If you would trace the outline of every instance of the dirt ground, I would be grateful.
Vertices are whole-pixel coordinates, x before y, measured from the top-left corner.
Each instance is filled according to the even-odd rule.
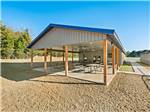
[[[117,74],[109,86],[107,86],[91,82],[64,76],[53,76],[46,74],[42,72],[32,71],[28,63],[8,63],[4,63],[0,66],[2,66],[1,83],[1,111],[4,112],[46,112],[50,111],[55,112],[90,112],[94,111],[99,112],[150,112],[150,77],[146,76],[133,75],[129,74]]]

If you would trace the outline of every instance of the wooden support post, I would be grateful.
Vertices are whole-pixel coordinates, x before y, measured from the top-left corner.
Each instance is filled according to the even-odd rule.
[[[68,46],[65,46],[65,74],[67,77],[68,73]]]
[[[50,62],[52,62],[52,49],[50,49]]]
[[[120,49],[118,47],[118,69],[120,66]]]
[[[112,49],[112,73],[115,74],[115,46],[113,44]]]
[[[118,69],[118,48],[116,46],[115,53],[115,57],[116,55],[115,61],[117,65],[117,71]]]
[[[107,84],[107,41],[109,40],[104,40],[103,45],[103,55],[104,69],[104,83]]]
[[[115,47],[115,64],[117,64],[117,47]]]
[[[31,50],[31,69],[33,66],[33,50]]]
[[[44,69],[46,73],[47,71],[47,49],[45,47],[44,52]]]
[[[117,61],[116,59],[117,63],[117,71],[119,68],[119,48],[117,48]]]
[[[64,60],[64,55],[65,53],[63,51],[63,63],[65,59]]]
[[[73,47],[72,49],[72,64],[74,60],[74,58]]]
[[[64,62],[65,58],[64,60],[65,53],[64,50],[65,52],[65,47],[63,45],[63,64]]]

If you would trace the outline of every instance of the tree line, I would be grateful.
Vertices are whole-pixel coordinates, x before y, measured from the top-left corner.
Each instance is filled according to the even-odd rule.
[[[126,56],[129,57],[139,57],[143,54],[146,53],[150,53],[150,50],[142,50],[136,51],[134,50],[130,52],[128,51],[126,52]]]
[[[0,37],[1,41],[0,46],[1,44],[0,52],[1,50],[1,59],[18,58],[25,58],[29,57],[30,53],[29,54],[29,49],[27,47],[31,41],[32,40],[30,35],[29,34],[28,29],[27,29],[20,31],[15,31],[12,29],[8,27],[1,22],[0,23],[0,32],[1,36]]]

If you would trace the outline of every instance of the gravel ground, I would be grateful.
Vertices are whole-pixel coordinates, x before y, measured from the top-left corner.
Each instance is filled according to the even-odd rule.
[[[31,70],[28,64],[10,64],[2,64],[1,88],[1,111],[4,112],[44,112],[48,111],[57,112],[89,112],[93,111],[100,112],[150,112],[150,77],[127,74],[117,74],[109,86],[93,83],[72,78],[63,76],[56,76],[44,75],[44,73],[36,72]]]

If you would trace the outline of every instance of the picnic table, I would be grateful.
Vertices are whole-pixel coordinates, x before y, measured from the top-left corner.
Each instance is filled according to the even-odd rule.
[[[87,68],[88,71],[86,72],[90,72],[88,73],[95,71],[95,74],[98,68],[102,68],[104,66],[100,64],[86,64],[85,68],[84,69],[85,73]]]

